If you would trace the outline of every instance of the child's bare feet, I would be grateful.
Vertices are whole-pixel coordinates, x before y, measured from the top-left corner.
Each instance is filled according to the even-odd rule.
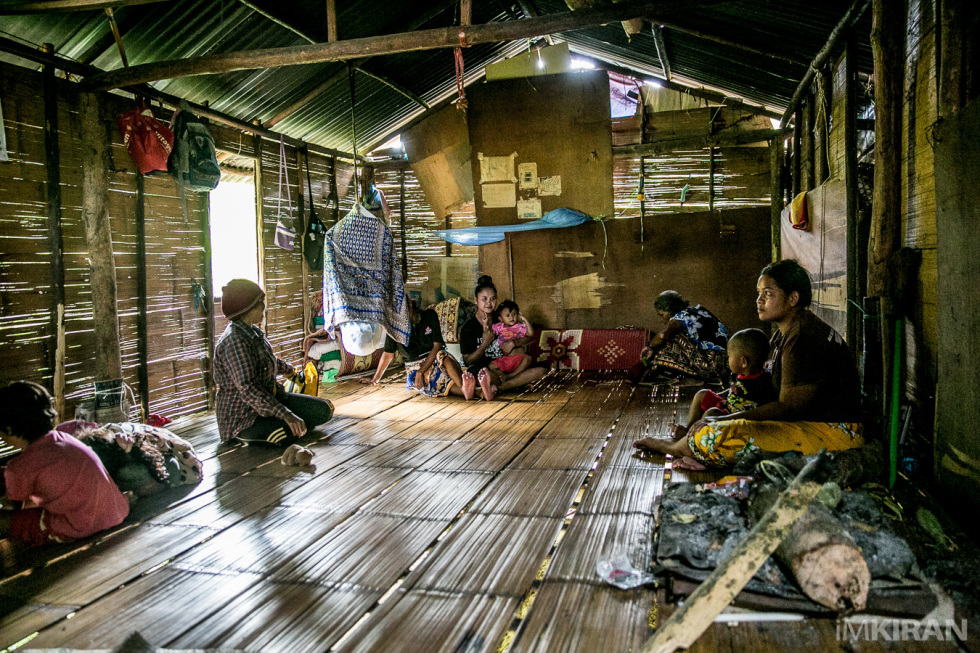
[[[461,389],[465,400],[469,400],[473,398],[476,384],[476,380],[472,373],[468,371],[464,371],[462,375],[462,380]]]
[[[677,468],[695,471],[702,471],[707,469],[707,467],[693,458],[686,456],[674,458],[672,462],[672,467]]]
[[[680,439],[688,434],[688,428],[682,425],[674,423],[668,423],[668,427],[671,432],[670,434],[673,439],[676,440]]]
[[[478,374],[478,379],[484,399],[491,402],[494,399],[497,389],[492,383],[491,375],[487,369],[483,367]]]

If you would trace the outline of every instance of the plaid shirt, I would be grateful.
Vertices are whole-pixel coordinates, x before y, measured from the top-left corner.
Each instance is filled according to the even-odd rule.
[[[226,327],[215,348],[213,371],[215,383],[218,387],[216,402],[216,417],[221,440],[228,441],[250,426],[261,416],[271,416],[285,420],[294,414],[275,398],[276,387],[275,378],[277,374],[292,374],[292,366],[276,357],[271,346],[261,329],[234,320]]]

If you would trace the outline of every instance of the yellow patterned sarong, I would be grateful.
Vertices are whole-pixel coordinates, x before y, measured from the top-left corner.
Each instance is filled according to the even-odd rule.
[[[850,449],[862,446],[864,442],[861,432],[861,425],[857,423],[758,421],[737,419],[711,423],[689,436],[689,445],[695,458],[703,464],[711,466],[725,466],[733,464],[745,453],[758,450],[779,452],[796,451],[805,455],[818,453],[822,449],[833,451]]]

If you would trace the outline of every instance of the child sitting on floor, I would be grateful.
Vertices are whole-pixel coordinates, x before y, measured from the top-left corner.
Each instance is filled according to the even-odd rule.
[[[110,423],[103,426],[89,422],[72,421],[57,425],[57,430],[71,434],[90,447],[99,457],[111,477],[122,492],[133,492],[137,497],[146,496],[167,488],[187,484],[195,485],[204,479],[202,462],[191,444],[168,430],[144,424],[132,423]]]
[[[504,355],[495,359],[489,366],[504,375],[515,375],[525,370],[530,364],[530,356],[526,354],[524,348],[515,344],[515,341],[528,336],[533,336],[533,328],[527,320],[520,314],[518,305],[513,300],[505,300],[499,304],[492,318],[493,323],[491,327],[497,338],[497,342]]]
[[[690,407],[687,425],[671,424],[676,439],[687,435],[688,427],[704,417],[724,415],[751,409],[776,400],[777,394],[772,382],[771,374],[763,368],[769,352],[769,340],[762,330],[753,328],[740,331],[730,337],[727,345],[728,363],[734,378],[729,389],[720,393],[707,389],[702,389],[695,394]]]
[[[21,449],[21,453],[8,462],[5,471],[6,495],[0,515],[0,537],[8,537],[32,545],[40,545],[49,542],[69,542],[118,525],[129,513],[129,503],[109,476],[97,455],[87,446],[72,436],[55,430],[56,414],[51,397],[45,388],[35,383],[18,381],[0,389],[0,436],[7,444]],[[14,506],[10,502],[24,502],[21,506]]]

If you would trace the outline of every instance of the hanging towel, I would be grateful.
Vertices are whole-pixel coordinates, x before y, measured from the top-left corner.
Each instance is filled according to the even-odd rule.
[[[441,230],[435,230],[434,234],[446,241],[462,245],[482,245],[502,241],[505,237],[505,233],[575,226],[590,221],[591,217],[574,209],[561,208],[550,211],[538,220],[525,223],[508,225]]]
[[[395,257],[391,231],[384,222],[358,204],[347,215],[325,233],[323,293],[324,324],[333,337],[337,337],[336,326],[346,322],[366,322],[381,325],[394,340],[403,345],[407,344],[410,331],[409,309],[399,263]]]
[[[807,209],[806,192],[801,192],[792,200],[790,208],[790,221],[792,228],[807,231],[809,224]]]

